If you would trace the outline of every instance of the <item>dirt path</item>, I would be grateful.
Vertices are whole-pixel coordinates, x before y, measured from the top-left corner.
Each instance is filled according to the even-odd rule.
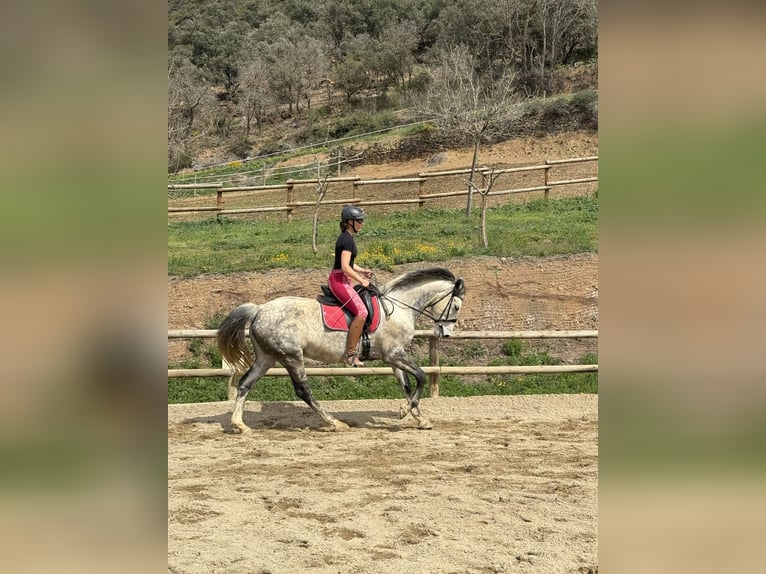
[[[425,399],[421,405],[436,427],[431,431],[416,431],[412,419],[398,420],[398,401],[335,401],[325,404],[330,412],[353,427],[345,433],[321,432],[321,420],[302,403],[248,403],[244,421],[256,430],[245,436],[227,434],[230,403],[168,406],[168,571],[177,574],[244,573],[248,574],[417,572],[423,574],[520,572],[545,574],[597,572],[597,539],[598,427],[596,395],[551,395]]]

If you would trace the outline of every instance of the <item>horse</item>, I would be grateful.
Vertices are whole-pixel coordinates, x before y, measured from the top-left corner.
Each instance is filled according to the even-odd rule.
[[[217,334],[217,343],[223,358],[239,372],[244,372],[238,383],[238,390],[231,418],[232,431],[242,433],[251,432],[242,419],[247,395],[255,383],[277,362],[281,363],[289,374],[296,395],[318,414],[331,430],[348,430],[349,426],[326,412],[314,398],[306,374],[304,360],[311,359],[327,363],[341,362],[345,350],[347,331],[332,331],[325,327],[321,314],[321,303],[316,299],[297,297],[279,297],[263,304],[245,303],[233,310],[222,322]],[[405,349],[414,337],[416,321],[422,316],[433,320],[435,337],[449,337],[453,331],[466,291],[464,281],[443,268],[431,268],[407,273],[371,290],[378,295],[384,310],[375,331],[369,334],[369,350],[364,358],[379,359],[391,366],[407,402],[407,407],[400,412],[400,419],[411,413],[421,429],[429,429],[433,426],[420,412],[419,403],[426,379],[424,371],[409,357]],[[254,352],[247,345],[247,327]],[[410,375],[416,379],[415,390],[410,383]]]

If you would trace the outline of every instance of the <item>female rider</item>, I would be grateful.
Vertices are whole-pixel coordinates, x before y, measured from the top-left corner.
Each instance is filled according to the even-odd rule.
[[[365,215],[361,209],[351,204],[342,208],[340,226],[341,232],[336,242],[335,249],[335,259],[333,269],[329,276],[328,285],[331,291],[344,307],[353,313],[354,318],[349,327],[346,349],[343,357],[346,363],[355,367],[360,367],[364,365],[357,357],[357,346],[362,333],[365,321],[368,315],[367,308],[353,287],[354,281],[368,288],[372,275],[372,271],[354,264],[357,252],[354,235],[362,229]]]

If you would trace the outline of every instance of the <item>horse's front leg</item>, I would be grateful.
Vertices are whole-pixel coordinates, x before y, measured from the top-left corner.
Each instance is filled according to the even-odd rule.
[[[393,367],[393,373],[399,384],[402,391],[409,403],[411,399],[412,393],[412,388],[410,382],[409,375],[403,370],[397,367]]]
[[[394,374],[399,382],[408,403],[406,408],[400,410],[400,418],[403,418],[409,414],[413,416],[418,423],[418,429],[432,429],[433,426],[429,420],[422,416],[419,407],[419,403],[426,381],[426,377],[423,370],[406,356],[402,354],[391,358],[388,361],[393,368]],[[417,382],[414,392],[411,391],[408,375],[413,375]]]
[[[302,362],[295,364],[283,363],[290,375],[296,395],[310,407],[329,425],[336,431],[348,430],[350,427],[346,424],[338,420],[324,410],[314,398],[308,382],[304,367]]]

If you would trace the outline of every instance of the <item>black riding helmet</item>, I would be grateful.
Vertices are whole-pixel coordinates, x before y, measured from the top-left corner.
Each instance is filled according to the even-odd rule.
[[[359,208],[355,206],[351,205],[347,205],[342,209],[341,216],[341,223],[350,220],[364,220],[365,216],[364,212]]]

